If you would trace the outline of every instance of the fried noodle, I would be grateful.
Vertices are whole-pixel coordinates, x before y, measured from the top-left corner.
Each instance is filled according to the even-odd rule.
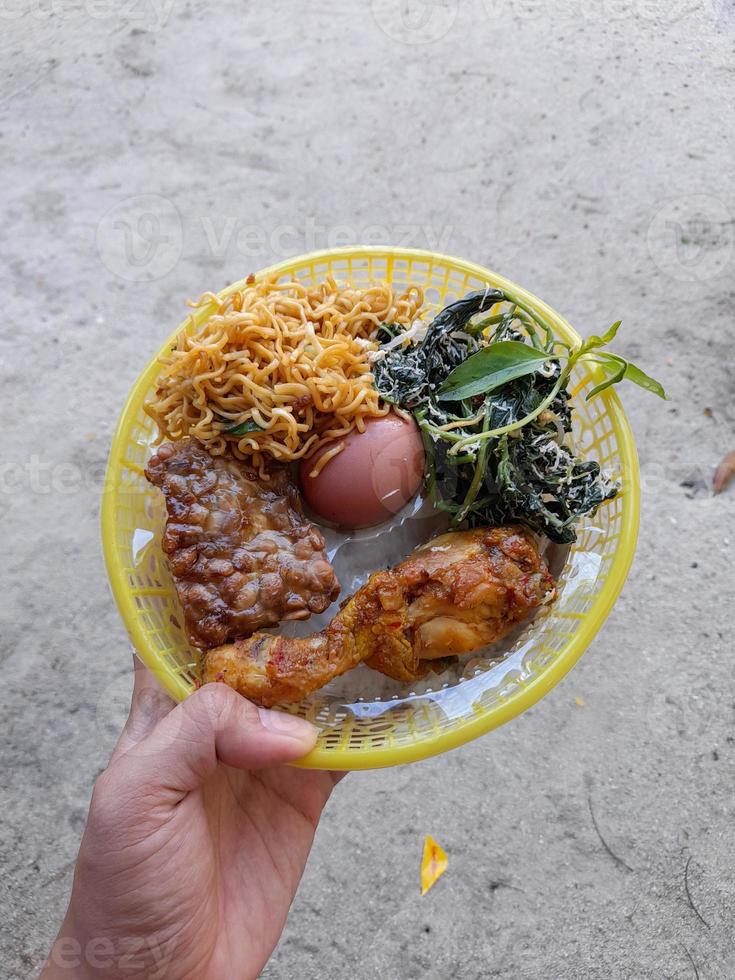
[[[326,444],[355,430],[364,431],[366,419],[385,415],[390,409],[375,390],[368,354],[378,348],[372,338],[382,322],[408,327],[421,313],[424,293],[414,285],[399,294],[384,281],[362,289],[349,284],[339,285],[330,276],[316,286],[271,280],[249,284],[222,299],[208,292],[192,305],[195,310],[213,304],[213,311],[199,327],[193,322],[177,336],[175,347],[161,359],[163,369],[154,395],[144,408],[159,426],[160,437],[175,440],[189,434],[201,441],[214,456],[229,451],[252,464],[265,477],[269,459],[291,461],[310,457]],[[315,466],[315,472],[342,449],[339,442],[322,455]],[[239,426],[240,433],[226,431]]]

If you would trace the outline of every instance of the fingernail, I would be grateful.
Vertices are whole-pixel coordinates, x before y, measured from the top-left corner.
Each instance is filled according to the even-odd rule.
[[[276,734],[295,738],[301,741],[312,741],[319,732],[318,728],[302,718],[284,712],[262,708],[258,708],[259,718],[264,728]]]

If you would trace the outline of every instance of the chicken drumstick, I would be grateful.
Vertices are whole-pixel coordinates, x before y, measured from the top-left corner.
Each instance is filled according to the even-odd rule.
[[[401,682],[422,678],[437,660],[474,651],[503,637],[517,623],[553,594],[554,581],[529,532],[516,525],[447,533],[420,547],[392,570],[374,572],[366,583],[347,601],[324,631],[303,639],[261,633],[207,651],[203,669],[203,682],[222,681],[263,706],[298,701],[361,662]]]

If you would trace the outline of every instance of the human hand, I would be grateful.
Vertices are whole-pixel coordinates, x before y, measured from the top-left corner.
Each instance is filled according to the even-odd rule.
[[[223,684],[208,684],[176,707],[138,661],[130,715],[108,767],[97,780],[76,867],[70,906],[40,980],[85,980],[90,977],[160,980],[238,980],[257,976],[277,943],[304,868],[320,816],[339,775],[278,765],[301,757],[313,747],[317,730],[306,722],[283,713],[257,708]]]

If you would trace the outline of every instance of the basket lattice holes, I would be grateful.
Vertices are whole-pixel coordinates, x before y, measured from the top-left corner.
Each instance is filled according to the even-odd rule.
[[[308,764],[340,767],[406,761],[455,745],[519,713],[538,697],[530,689],[554,670],[560,677],[585,648],[573,638],[593,614],[602,620],[611,602],[601,602],[624,530],[629,549],[633,523],[631,494],[638,493],[633,472],[627,472],[621,446],[630,436],[616,396],[606,394],[587,403],[583,397],[595,381],[585,368],[573,377],[575,439],[585,454],[622,479],[623,492],[583,525],[559,576],[557,601],[541,610],[530,625],[506,642],[501,660],[496,650],[468,657],[452,674],[432,678],[410,690],[388,681],[379,695],[366,696],[361,688],[369,668],[358,667],[352,682],[343,678],[297,705],[283,707],[310,720],[322,729],[318,749]],[[185,641],[182,612],[159,544],[165,516],[161,496],[145,481],[144,468],[157,438],[154,423],[141,409],[156,380],[155,357],[133,392],[119,427],[111,461],[104,524],[107,558],[118,601],[139,653],[174,697],[183,698],[194,689],[197,658]],[[476,289],[491,285],[513,289],[545,316],[556,333],[574,339],[575,335],[564,321],[533,297],[489,272],[457,260],[404,250],[358,249],[319,255],[275,268],[279,278],[314,283],[328,275],[360,285],[387,278],[395,286],[420,284],[428,302],[438,308]]]

